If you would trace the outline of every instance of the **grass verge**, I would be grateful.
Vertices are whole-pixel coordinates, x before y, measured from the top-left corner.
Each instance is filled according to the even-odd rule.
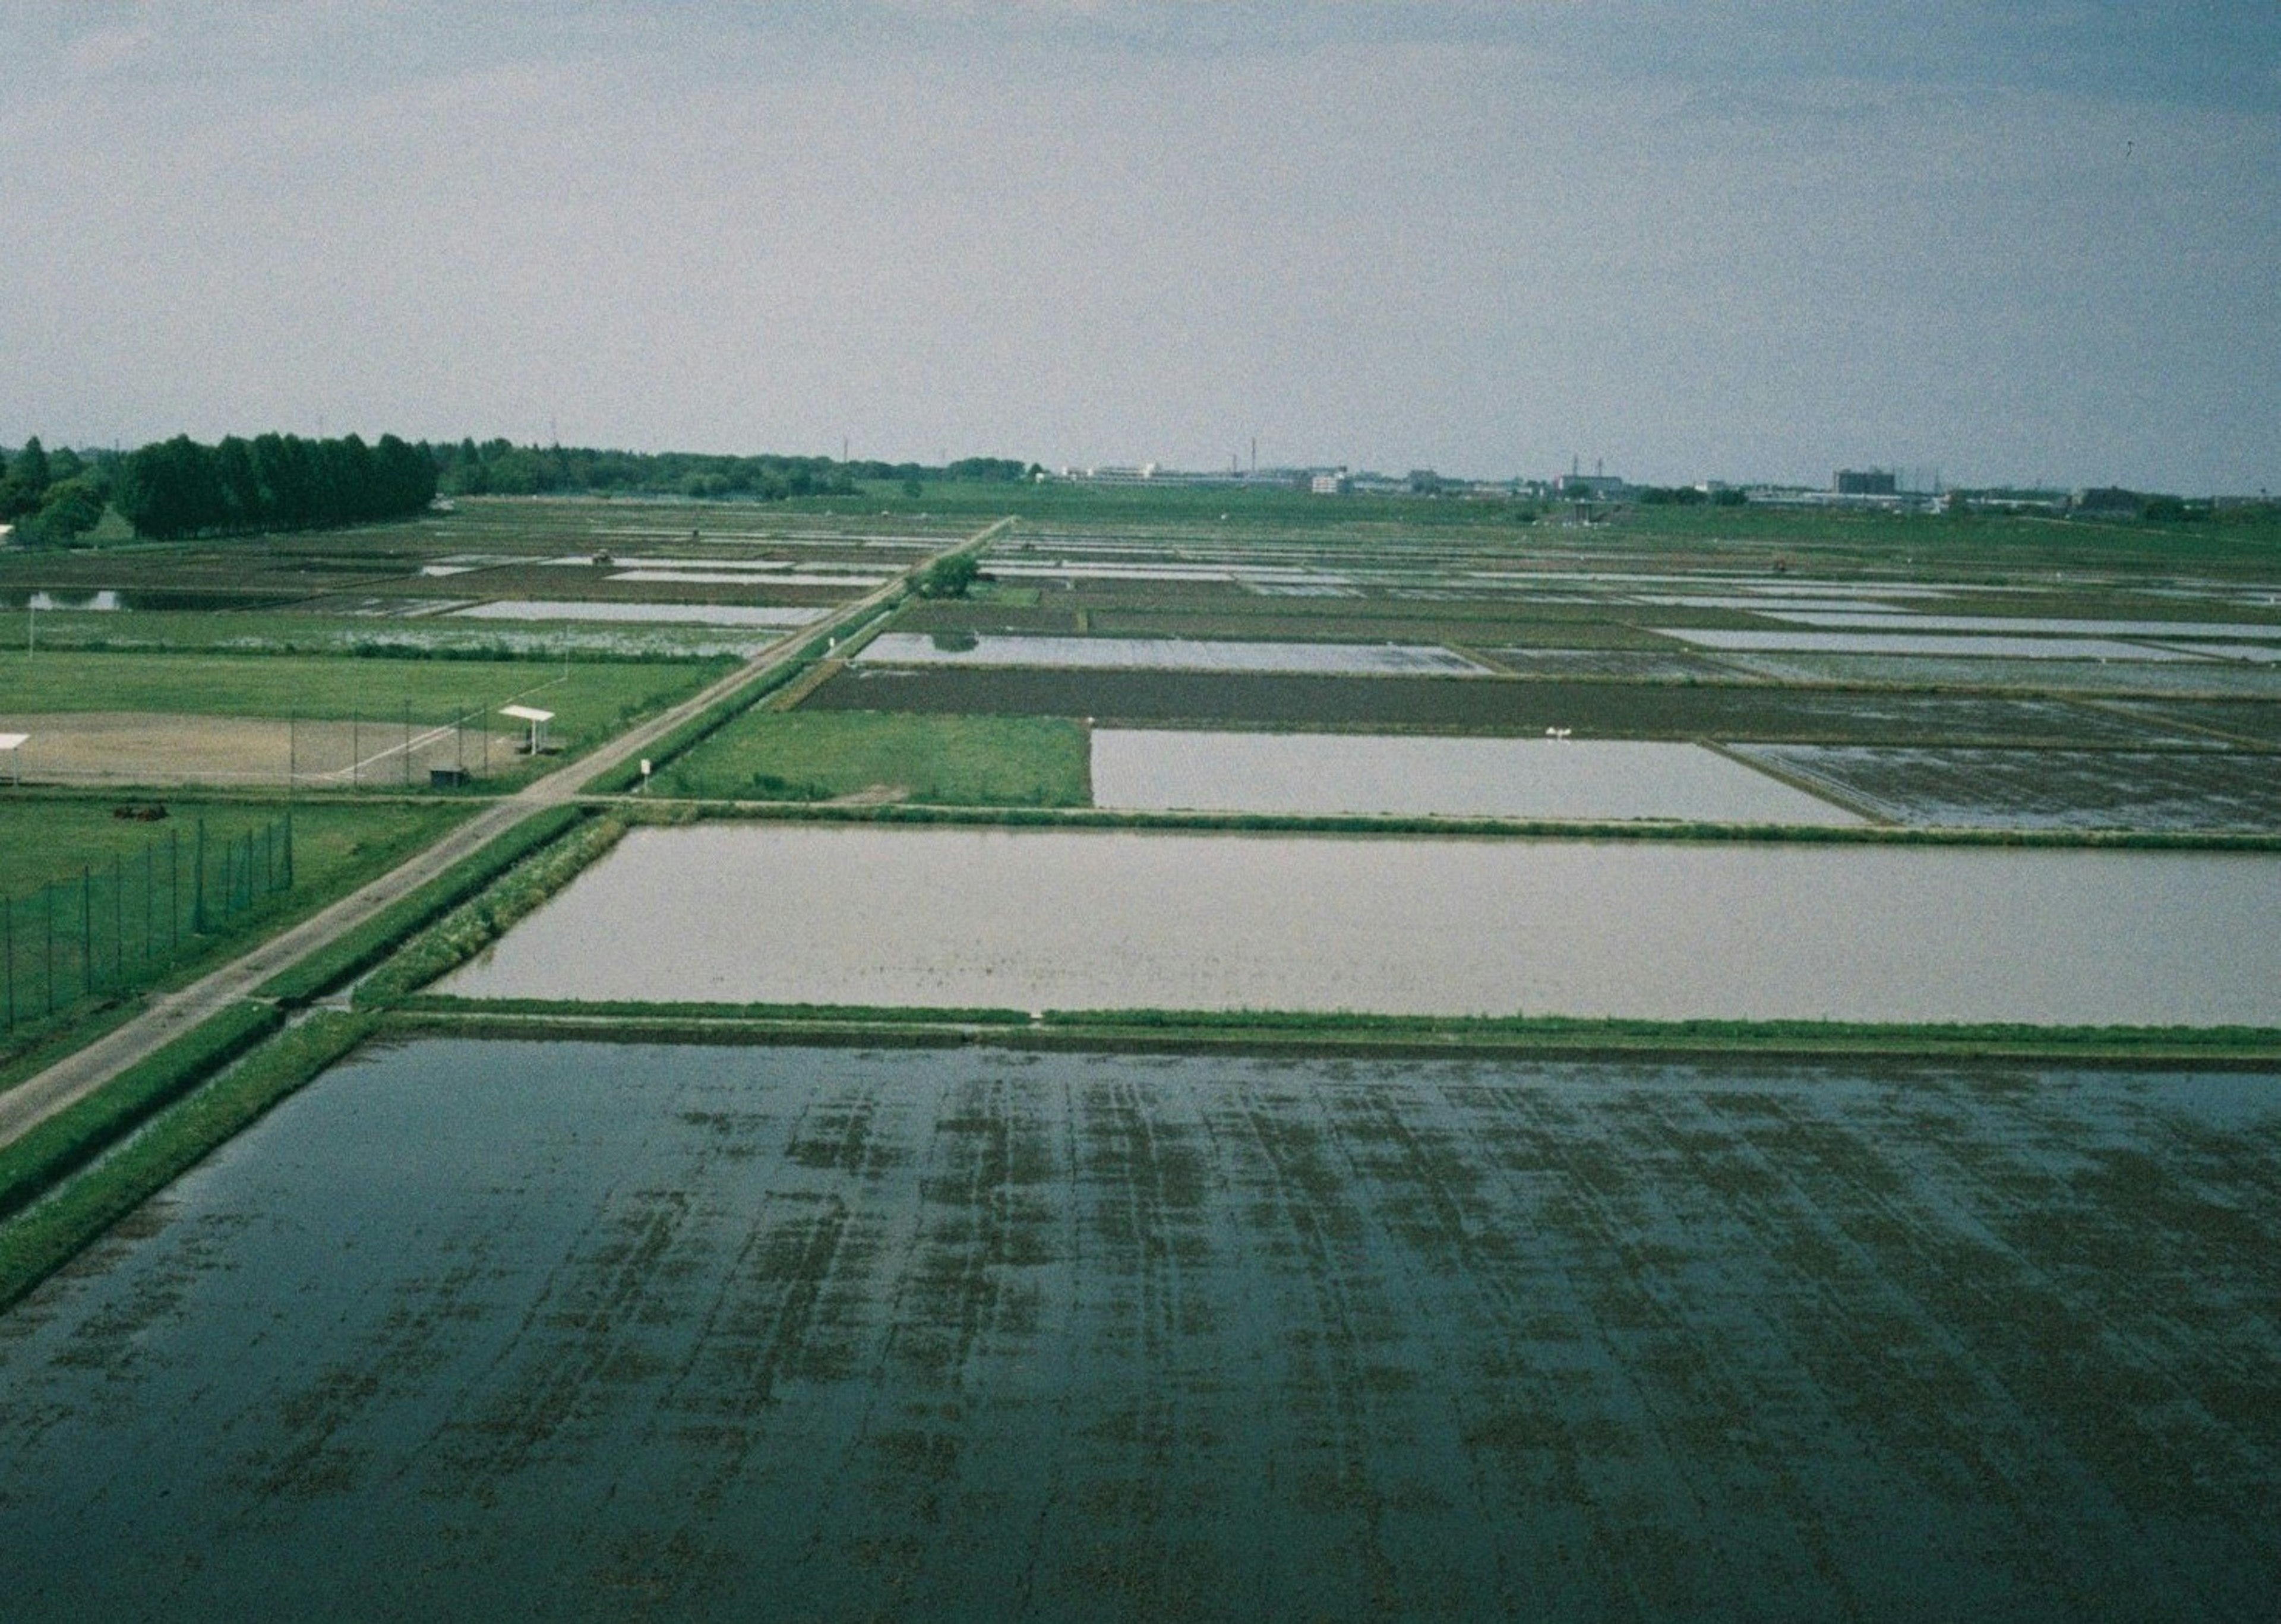
[[[1415,1055],[1456,1053],[1671,1054],[2031,1059],[2087,1063],[2281,1066],[2281,1029],[2262,1027],[2054,1026],[1994,1023],[1937,1025],[1713,1020],[1672,1021],[1548,1016],[1461,1017],[1301,1011],[1124,1009],[1025,1011],[994,1009],[472,999],[433,994],[407,996],[398,1007],[423,1025],[502,1035],[638,1036],[641,1040],[808,1038],[823,1032],[891,1043],[959,1034],[962,1039],[1015,1046]]]
[[[379,962],[398,946],[576,824],[584,815],[578,808],[566,807],[538,813],[399,900],[376,916],[270,979],[258,990],[259,995],[292,1004],[323,995]]]
[[[0,1218],[20,1210],[148,1118],[279,1027],[283,1017],[274,1009],[249,1004],[236,1006],[180,1037],[79,1102],[40,1124],[0,1151]]]
[[[2281,833],[2165,831],[2035,830],[1713,823],[1640,820],[1612,822],[1442,816],[1226,813],[1036,807],[965,808],[901,803],[861,805],[758,800],[701,800],[679,804],[682,816],[705,819],[1040,828],[1111,829],[1303,834],[1543,838],[1573,839],[1944,846],[2281,853]]]
[[[478,879],[460,890],[458,907],[446,903],[428,913],[429,925],[357,988],[359,1005],[385,1005],[406,996],[461,963],[547,899],[615,843],[630,826],[622,817],[601,816],[587,822],[553,842],[536,841],[523,847],[529,860],[497,865],[487,885]],[[404,936],[400,933],[377,950],[383,954]]]
[[[214,1078],[213,1074],[272,1030],[281,1017],[272,1009],[250,1006],[212,1021],[115,1081],[100,1099],[145,1067],[158,1068],[178,1102],[58,1187],[0,1226],[0,1310],[12,1305],[130,1212],[360,1043],[375,1028],[375,1017],[325,1012],[290,1029]]]
[[[748,712],[726,724],[653,779],[653,794],[706,798],[746,795],[774,800],[816,801],[875,790],[921,803],[974,806],[1082,807],[1089,802],[1089,737],[1081,723],[1070,719],[860,712]]]
[[[900,594],[882,603],[873,614],[849,626],[817,634],[768,673],[661,736],[646,754],[654,771],[675,761],[755,705],[806,673],[817,661],[834,652],[836,644],[853,651],[902,603]],[[596,777],[583,787],[589,793],[618,793],[637,788],[642,781],[638,761],[630,761]]]

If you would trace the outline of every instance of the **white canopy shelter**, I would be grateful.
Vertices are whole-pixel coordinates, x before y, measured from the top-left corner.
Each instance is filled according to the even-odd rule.
[[[0,733],[0,753],[5,753],[10,759],[12,784],[20,783],[20,748],[30,738],[27,732]]]
[[[500,715],[530,723],[529,754],[534,756],[540,753],[545,742],[545,724],[553,720],[555,714],[550,711],[521,705],[510,705],[501,708]]]

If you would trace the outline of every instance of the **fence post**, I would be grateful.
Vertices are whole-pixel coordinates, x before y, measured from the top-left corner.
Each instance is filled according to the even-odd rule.
[[[201,816],[197,821],[194,860],[194,898],[192,921],[194,934],[204,934],[207,928],[205,904],[205,823]]]
[[[5,993],[8,1026],[12,1031],[15,1022],[15,988],[12,916],[12,898],[0,899],[0,919],[4,921]]]
[[[81,984],[82,996],[91,994],[94,989],[94,967],[91,920],[92,906],[91,867],[83,864],[82,885],[82,972]]]
[[[170,954],[179,949],[181,916],[179,878],[179,828],[170,828],[168,832],[170,860],[170,902],[168,910],[170,945]]]
[[[114,852],[114,890],[113,905],[114,942],[114,986],[124,986],[123,855]]]
[[[51,883],[43,890],[45,931],[45,973],[47,1013],[52,1017],[55,1007],[55,963],[54,894],[58,886]]]
[[[411,706],[407,696],[404,702],[403,712],[403,745],[401,781],[404,787],[408,788],[411,783]]]
[[[293,814],[290,801],[283,818],[284,835],[283,841],[283,888],[290,890],[294,882]]]

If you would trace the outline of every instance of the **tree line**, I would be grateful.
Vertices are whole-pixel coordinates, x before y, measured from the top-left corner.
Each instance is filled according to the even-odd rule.
[[[402,516],[423,510],[437,493],[437,468],[428,449],[387,434],[369,447],[359,436],[314,439],[272,432],[251,438],[228,437],[211,447],[183,436],[143,446],[120,460],[111,499],[142,536],[164,538],[216,533],[323,528]]]
[[[65,545],[99,523],[111,494],[110,458],[103,453],[89,458],[66,447],[49,453],[35,435],[12,457],[0,459],[0,523],[13,526],[23,543],[37,545]]]
[[[33,437],[12,457],[0,456],[0,524],[13,523],[21,542],[65,545],[92,530],[112,507],[143,537],[163,538],[332,527],[407,516],[444,495],[616,494],[774,501],[805,497],[861,496],[865,483],[896,483],[914,493],[923,481],[1010,483],[1032,478],[1038,466],[1013,459],[970,457],[939,466],[777,454],[745,455],[622,451],[515,445],[506,439],[413,444],[389,434],[368,445],[356,435],[330,439],[271,433],[205,445],[181,435],[128,452],[48,451]]]
[[[434,449],[440,490],[450,495],[630,494],[772,501],[807,497],[854,497],[861,494],[862,482],[1012,481],[1027,478],[1036,466],[1011,459],[969,458],[937,468],[920,464],[781,454],[653,453],[579,447],[520,445],[497,437],[479,444],[471,438]]]

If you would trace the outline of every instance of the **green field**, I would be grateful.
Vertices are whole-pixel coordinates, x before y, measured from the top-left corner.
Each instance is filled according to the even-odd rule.
[[[18,800],[0,798],[0,895],[15,896],[50,882],[78,878],[85,868],[109,868],[115,860],[136,861],[153,843],[163,846],[171,833],[183,840],[204,820],[211,841],[222,840],[274,822],[284,811],[282,803],[166,800],[167,819],[148,823],[115,817],[112,806],[130,803],[118,798]],[[321,885],[372,855],[400,850],[408,838],[431,839],[460,816],[458,810],[398,802],[304,801],[293,807],[296,864],[302,882]]]
[[[292,806],[290,862],[286,854],[283,804],[168,800],[168,817],[156,823],[114,818],[114,798],[64,800],[0,798],[0,895],[6,929],[0,956],[0,1082],[11,1082],[117,1018],[104,1009],[141,988],[182,978],[240,951],[437,839],[466,813],[465,804],[303,800]]]
[[[590,746],[633,719],[685,696],[731,667],[731,661],[646,663],[615,661],[563,666],[542,661],[323,659],[315,657],[13,651],[0,655],[0,715],[63,712],[119,711],[268,717],[391,719],[407,704],[420,719],[454,713],[462,706],[486,710],[517,700],[556,712],[553,737],[569,750]]]
[[[822,800],[876,792],[881,798],[946,805],[1078,807],[1089,804],[1087,734],[1080,723],[1052,718],[833,712],[755,712],[731,723],[659,774],[652,787],[656,793],[700,798]]]

